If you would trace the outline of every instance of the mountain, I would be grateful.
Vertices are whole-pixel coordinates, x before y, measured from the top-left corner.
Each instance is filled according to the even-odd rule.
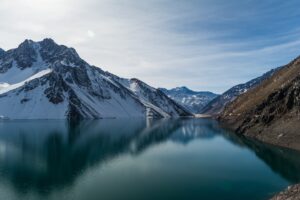
[[[163,92],[169,97],[175,101],[179,104],[183,106],[193,113],[199,113],[200,111],[205,105],[218,96],[218,95],[211,92],[201,91],[197,92],[189,89],[188,88],[183,86],[184,87],[177,87],[169,90],[164,88],[158,88]]]
[[[223,93],[211,101],[199,111],[203,114],[213,115],[217,115],[222,112],[226,105],[231,102],[237,97],[242,94],[255,87],[261,83],[266,79],[267,79],[275,73],[279,68],[278,68],[270,70],[261,76],[251,80],[243,84],[240,84],[233,87]]]
[[[300,56],[290,63],[276,71],[272,76],[265,80],[253,89],[240,96],[225,108],[219,117],[220,120],[240,134],[258,139],[270,143],[300,150],[300,136],[299,132],[300,128],[299,118],[300,108]]]
[[[56,44],[52,39],[44,39],[43,41],[37,42],[26,40],[15,49],[7,50],[0,58],[0,115],[5,118],[16,119],[83,119],[129,117],[168,117],[191,116],[189,112],[158,90],[136,79],[124,79],[104,71],[98,67],[92,66],[80,58],[75,49]]]
[[[183,116],[191,115],[184,107],[178,104],[158,89],[156,89],[148,85],[140,80],[135,78],[129,79],[127,79],[121,78],[115,75],[108,72],[104,72],[106,73],[104,74],[112,80],[121,84],[134,93],[141,101],[144,104],[149,108],[152,108],[152,115],[160,114],[153,111],[160,111],[161,114],[162,112],[164,117],[168,117],[168,115],[174,116],[178,115]],[[168,113],[164,114],[164,111]]]
[[[5,52],[1,47],[0,49],[0,57],[4,55],[5,53]]]

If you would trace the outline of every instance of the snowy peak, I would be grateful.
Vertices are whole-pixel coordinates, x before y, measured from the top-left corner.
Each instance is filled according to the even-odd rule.
[[[180,87],[177,87],[169,90],[164,88],[162,88],[158,89],[167,95],[167,96],[175,101],[193,113],[200,113],[200,110],[212,100],[218,96],[218,95],[211,92],[203,91],[194,91],[184,86]]]
[[[9,50],[4,53],[0,58],[0,83],[15,84],[25,80],[37,73],[48,68],[47,64],[44,62],[40,56],[39,50],[40,48],[39,44],[34,42],[30,40],[26,40],[17,47],[19,48]]]
[[[188,88],[184,86],[180,86],[182,87],[177,87],[173,89],[171,89],[171,91],[185,93],[195,93],[195,91],[193,91]]]
[[[136,78],[128,79],[121,78],[112,74],[106,71],[105,74],[110,80],[117,82],[132,92],[137,96],[147,109],[147,116],[166,117],[193,116],[188,110],[171,99],[166,95],[158,89],[155,88]]]
[[[16,49],[12,49],[4,53],[0,58],[0,82],[4,83],[13,84],[23,81],[29,78],[35,74],[46,69],[50,69],[55,68],[58,66],[63,67],[71,67],[87,65],[87,63],[80,58],[75,49],[66,47],[66,46],[57,44],[51,39],[45,39],[39,42],[35,42],[31,40],[26,40],[22,43]]]
[[[45,39],[37,43],[31,40],[26,40],[15,49],[10,50],[4,53],[0,58],[0,115],[12,119],[83,119],[127,117],[168,117],[191,116],[191,114],[160,91],[137,79],[125,79],[90,65],[79,57],[75,49],[56,44],[52,39]]]
[[[75,49],[74,48],[70,48],[63,45],[59,45],[55,43],[52,39],[45,39],[42,41],[37,43],[41,46],[40,52],[41,56],[45,61],[49,63],[53,63],[58,60],[62,62],[66,65],[71,65],[75,66],[76,64],[79,65],[86,64],[79,56]]]
[[[15,61],[16,61],[17,65],[21,70],[31,67],[33,63],[37,61],[38,57],[38,53],[37,51],[38,45],[33,42],[34,41],[28,40],[26,40],[18,46],[18,48],[12,51],[12,56]]]
[[[195,91],[190,89],[185,86],[180,86],[182,87],[178,87],[170,89],[169,90],[164,88],[160,88],[160,90],[168,94],[168,95],[172,94],[173,95],[184,95],[182,94],[191,95],[200,95],[216,97],[217,94],[207,91]]]
[[[191,115],[189,111],[182,106],[178,104],[161,91],[158,89],[156,89],[137,79],[131,79],[131,87],[132,91],[145,101],[150,103],[158,108],[159,108],[165,112],[172,117],[185,116],[189,116]],[[151,108],[155,109],[154,107]]]
[[[148,92],[148,94],[152,92],[156,92],[158,91],[154,88],[145,83],[138,79],[134,78],[130,79],[130,86],[132,90],[138,93],[143,93],[147,94]]]
[[[66,47],[66,46],[57,44],[51,39],[47,38],[39,42],[35,42],[31,40],[26,40],[19,45],[17,49],[12,49],[4,53],[4,55],[1,59],[2,63],[7,62],[11,65],[14,60],[16,62],[16,66],[22,70],[26,68],[31,68],[34,63],[38,61],[40,56],[44,62],[53,64],[57,60],[67,60],[70,62],[83,62],[80,58],[75,49]]]

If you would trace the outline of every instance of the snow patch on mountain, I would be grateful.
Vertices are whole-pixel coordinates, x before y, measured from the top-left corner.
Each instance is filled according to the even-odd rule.
[[[154,116],[159,117],[157,116],[166,117],[191,116],[193,115],[185,108],[171,99],[165,94],[158,89],[152,87],[140,80],[135,78],[129,79],[121,78],[112,74],[108,72],[105,72],[106,76],[110,78],[109,79],[119,83],[134,93],[148,109],[147,110],[147,116]]]
[[[20,87],[25,85],[28,82],[32,80],[43,76],[47,74],[52,72],[52,69],[46,69],[44,70],[43,70],[37,73],[30,77],[25,80],[18,83],[12,84],[11,85],[7,83],[1,83],[0,86],[0,94],[2,94]]]
[[[203,91],[195,91],[191,90],[186,87],[182,86],[184,87],[177,87],[169,90],[164,88],[160,88],[160,90],[166,94],[167,96],[186,108],[187,109],[191,112],[196,114],[200,112],[202,108],[206,105],[212,100],[218,96],[218,95],[211,92]]]
[[[66,118],[65,114],[66,108],[67,110],[68,105],[67,101],[61,102],[63,103],[55,104],[49,103],[49,99],[45,96],[44,92],[50,85],[45,85],[34,89],[35,90],[14,90],[4,94],[0,95],[0,115],[4,116],[10,119],[62,119]]]
[[[129,117],[169,117],[192,116],[188,111],[169,98],[163,93],[139,80],[135,79],[125,79],[104,71],[99,68],[90,65],[79,57],[75,49],[61,45],[57,45],[52,39],[46,39],[40,42],[35,42],[27,40],[21,44],[18,48],[6,51],[0,58],[0,115],[12,119],[83,119]]]

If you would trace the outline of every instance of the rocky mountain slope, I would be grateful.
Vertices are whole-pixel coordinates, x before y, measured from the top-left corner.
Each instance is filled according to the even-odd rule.
[[[0,48],[0,58],[4,53],[5,55],[5,51],[4,50]]]
[[[279,69],[278,67],[277,69],[273,69],[269,71],[261,76],[251,80],[243,84],[240,84],[233,87],[223,93],[211,101],[199,111],[203,114],[213,115],[217,115],[222,112],[226,105],[234,100],[235,100],[235,98],[253,88],[260,84],[263,81],[273,75],[275,71]]]
[[[300,116],[300,56],[290,63],[276,71],[272,76],[265,80],[259,85],[251,90],[240,96],[234,101],[226,107],[219,117],[221,121],[225,122],[231,128],[237,131],[238,133],[264,141],[270,143],[282,146],[300,150],[300,122],[299,124]]]
[[[177,87],[169,90],[164,88],[159,88],[159,89],[172,99],[189,110],[190,112],[195,113],[195,114],[200,113],[201,109],[205,106],[212,100],[218,96],[217,94],[211,92],[201,91],[195,91],[191,90],[186,87]]]
[[[79,57],[75,49],[56,44],[52,39],[46,39],[40,42],[36,42],[29,40],[24,41],[18,48],[6,51],[0,54],[0,116],[12,119],[64,119],[105,118],[128,117],[168,117],[191,116],[189,112],[158,90],[151,87],[136,79],[123,79],[90,65]],[[130,87],[134,85],[137,87]]]

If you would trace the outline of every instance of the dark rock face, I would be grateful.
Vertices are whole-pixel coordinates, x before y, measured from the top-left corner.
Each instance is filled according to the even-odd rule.
[[[5,62],[7,63],[3,63],[0,69],[0,73],[3,73],[8,72],[6,71],[12,67],[12,62]]]
[[[39,79],[35,79],[27,83],[24,87],[24,91],[27,92],[36,88],[40,85],[40,80]]]
[[[20,44],[18,48],[10,50],[6,52],[1,51],[0,53],[0,57],[2,61],[2,63],[0,67],[0,73],[4,73],[13,66],[13,61],[15,61],[17,65],[17,67],[21,69],[22,70],[26,68],[30,68],[31,67],[33,63],[37,61],[37,54],[35,50],[34,42],[30,40],[26,40],[21,44]]]
[[[280,89],[272,93],[260,104],[248,114],[247,114],[245,119],[242,124],[238,127],[237,132],[244,133],[248,129],[257,125],[262,126],[268,126],[277,120],[281,118],[285,115],[293,116],[293,114],[296,118],[300,110],[300,76],[299,76],[289,84],[283,88]]]
[[[83,107],[82,103],[81,102],[73,90],[70,90],[69,93],[69,101],[70,101],[67,113],[68,119],[72,121],[81,120],[85,118],[87,118],[86,117],[82,111]],[[96,116],[95,118],[97,118]]]
[[[8,53],[1,52],[3,53],[0,58],[1,58],[2,62],[0,68],[0,73],[4,73],[8,71],[12,66],[13,59],[12,57],[11,59],[12,55],[11,51]]]
[[[23,104],[31,100],[29,98],[25,98],[21,100],[20,103]]]
[[[62,45],[58,45],[51,39],[44,39],[44,40],[40,42],[41,49],[40,52],[41,56],[43,60],[49,63],[53,63],[58,60],[63,61],[65,65],[81,66],[87,64],[87,63],[80,58],[75,49],[66,47],[67,46]]]
[[[1,47],[0,50],[0,59],[5,53],[5,52]]]
[[[19,45],[19,47],[14,51],[13,52],[13,56],[17,63],[20,68],[23,69],[31,67],[34,62],[37,61],[37,54],[34,48],[34,45],[32,45],[33,42],[29,40],[26,40],[26,41]]]
[[[44,93],[47,97],[51,103],[56,104],[60,103],[64,101],[64,92],[66,92],[69,88],[61,76],[61,75],[54,73],[53,73],[48,76],[49,83],[49,87],[44,91]]]

